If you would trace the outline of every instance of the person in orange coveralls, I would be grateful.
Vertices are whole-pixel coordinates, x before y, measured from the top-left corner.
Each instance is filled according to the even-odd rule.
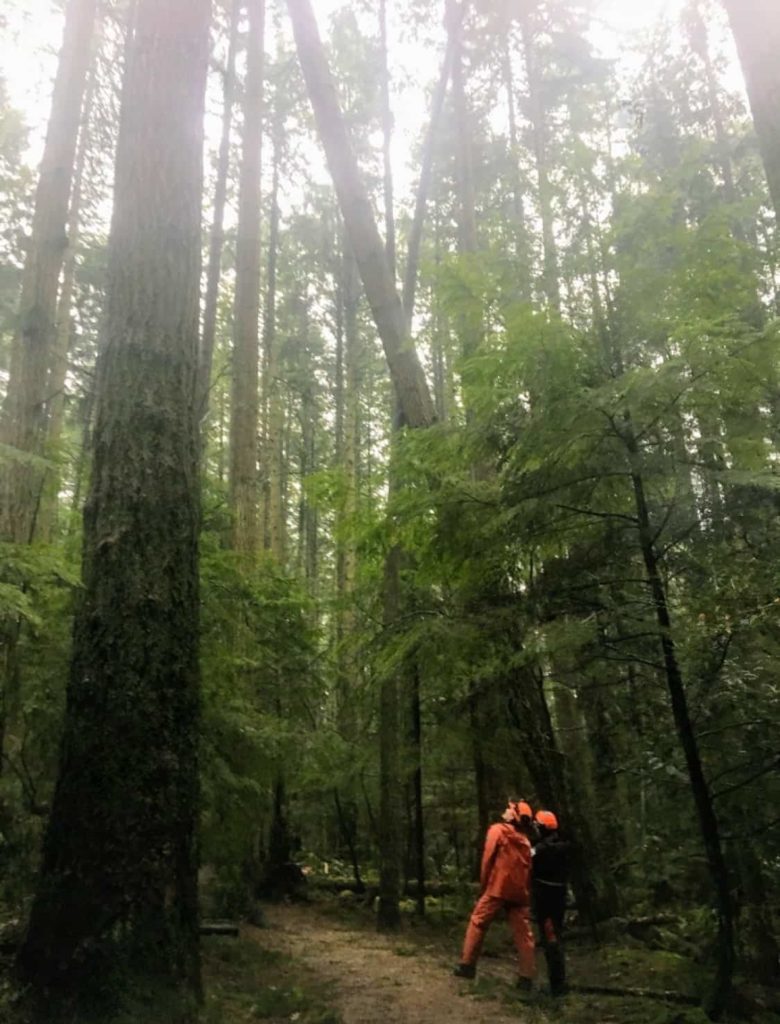
[[[506,909],[518,956],[518,987],[530,992],[535,969],[535,944],[530,922],[530,891],[532,852],[529,836],[533,831],[531,807],[525,801],[510,801],[499,822],[494,824],[487,831],[482,860],[480,878],[481,895],[474,908],[467,929],[460,961],[454,970],[456,977],[475,978],[476,967],[487,928],[502,909]]]

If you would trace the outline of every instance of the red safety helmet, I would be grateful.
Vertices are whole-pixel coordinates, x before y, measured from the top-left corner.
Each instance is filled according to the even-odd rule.
[[[522,818],[533,819],[533,812],[531,807],[527,802],[522,800],[518,801],[509,800],[507,809],[511,812],[512,821],[522,822]]]
[[[557,830],[558,826],[557,816],[553,812],[546,810],[538,810],[535,816],[535,819],[538,825],[551,831]]]

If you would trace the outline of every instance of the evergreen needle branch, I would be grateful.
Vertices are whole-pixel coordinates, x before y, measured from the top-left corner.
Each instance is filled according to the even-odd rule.
[[[774,770],[780,769],[780,756],[775,756],[770,764],[757,771],[751,776],[720,791],[713,793],[713,800],[718,800],[727,795],[742,789],[768,774]]]
[[[780,730],[780,721],[776,722],[768,718],[761,718],[744,721],[732,722],[719,727],[700,731],[698,735],[700,740],[714,736],[737,729],[744,728],[749,728],[755,726],[763,726],[769,729],[776,729]]]
[[[694,520],[679,534],[659,549],[659,560],[663,560],[673,549],[690,537],[699,526],[698,520]],[[656,534],[655,540],[657,540],[668,521],[668,516],[666,521]]]
[[[630,473],[626,470],[607,472],[594,472],[570,479],[565,479],[554,483],[549,486],[530,493],[512,495],[512,502],[517,505],[527,501],[538,500],[585,483],[600,482],[613,478],[625,479],[630,477]]]
[[[609,662],[621,664],[638,664],[651,668],[656,672],[663,672],[665,665],[660,662],[634,655],[624,657],[604,655],[601,660],[605,662]]]
[[[669,522],[676,507],[675,502],[670,502],[667,506],[660,522],[651,537],[651,544],[655,546],[659,538],[665,530]],[[663,557],[663,552],[659,552],[659,559]]]
[[[624,635],[604,641],[604,645],[610,647],[617,644],[629,642],[633,640],[650,638],[657,639],[659,635],[658,630],[648,630]]]
[[[602,512],[559,503],[555,505],[556,508],[582,515],[604,519],[618,519],[626,521],[636,526],[638,521],[636,517],[627,514],[615,512]]]

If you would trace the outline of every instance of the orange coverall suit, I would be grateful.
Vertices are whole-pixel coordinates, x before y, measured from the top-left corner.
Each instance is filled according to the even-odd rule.
[[[502,909],[506,908],[518,956],[520,977],[533,978],[535,970],[535,944],[530,922],[530,899],[531,847],[529,840],[508,823],[501,822],[493,825],[488,830],[483,853],[480,878],[481,895],[473,910],[466,932],[461,959],[462,964],[476,965],[487,928]]]

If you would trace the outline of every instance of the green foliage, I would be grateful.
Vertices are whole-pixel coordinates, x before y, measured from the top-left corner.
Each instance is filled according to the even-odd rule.
[[[270,559],[250,569],[232,552],[209,546],[207,536],[201,566],[202,600],[202,663],[204,703],[203,762],[203,859],[217,874],[210,887],[213,906],[218,913],[243,914],[251,897],[251,865],[257,861],[264,822],[269,820],[271,786],[281,766],[300,767],[301,730],[307,723],[318,685],[315,663],[315,635],[309,621],[307,599],[295,581],[281,574]]]

